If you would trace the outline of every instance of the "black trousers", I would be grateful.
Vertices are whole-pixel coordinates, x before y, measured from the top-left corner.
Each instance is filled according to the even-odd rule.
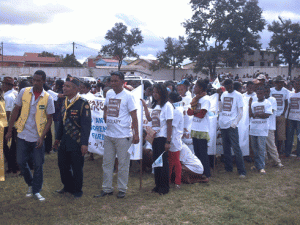
[[[165,194],[169,192],[169,167],[168,156],[168,152],[163,153],[163,167],[158,167],[154,168],[154,172],[155,180],[156,187],[152,190],[161,194]],[[154,138],[153,145],[152,144],[153,152],[153,163],[165,150],[165,148],[166,138],[162,137],[157,137],[159,138]]]
[[[83,175],[84,157],[81,152],[80,149],[76,150],[68,151],[67,147],[65,145],[61,145],[59,149],[58,150],[58,165],[60,170],[61,180],[64,186],[64,190],[71,193],[75,196],[77,197],[81,197],[83,193],[82,191],[83,181]]]
[[[17,163],[17,154],[16,143],[16,139],[17,133],[15,128],[13,128],[12,132],[11,145],[9,149],[8,144],[6,140],[5,139],[5,135],[6,135],[8,131],[8,127],[5,127],[4,130],[3,149],[5,157],[7,162],[8,168],[9,171],[15,173],[19,170],[19,167]]]
[[[45,152],[49,154],[52,148],[52,135],[51,128],[50,128],[46,135],[45,142],[44,140],[45,146]]]
[[[207,144],[207,140],[205,139],[201,139],[193,138],[193,142],[194,150],[195,154],[201,162],[204,168],[204,174],[208,179],[211,175],[210,170],[210,166],[208,154],[207,153],[208,149]]]

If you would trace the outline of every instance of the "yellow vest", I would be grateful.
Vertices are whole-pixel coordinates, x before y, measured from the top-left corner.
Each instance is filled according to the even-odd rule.
[[[45,126],[47,122],[47,116],[46,112],[49,95],[47,92],[44,92],[44,96],[40,96],[40,98],[37,104],[36,115],[36,120],[37,130],[40,137],[42,136]],[[32,95],[31,91],[32,87],[28,87],[30,88],[26,88],[23,94],[22,99],[22,105],[21,114],[15,125],[16,128],[18,133],[22,132],[29,115],[29,112],[31,104]]]
[[[8,126],[6,113],[5,106],[5,102],[4,100],[0,100],[0,127],[6,127]]]

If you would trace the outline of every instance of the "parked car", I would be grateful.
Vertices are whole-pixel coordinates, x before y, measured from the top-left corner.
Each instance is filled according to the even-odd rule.
[[[96,82],[97,84],[97,80],[93,77],[80,77],[79,80],[81,80],[83,82]]]

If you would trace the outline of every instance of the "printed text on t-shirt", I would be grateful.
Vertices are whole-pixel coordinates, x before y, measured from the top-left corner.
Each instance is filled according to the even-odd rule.
[[[231,111],[232,109],[233,102],[233,98],[231,97],[224,97],[223,107],[223,111]]]
[[[109,99],[109,103],[107,108],[108,108],[107,112],[107,116],[114,117],[119,117],[120,106],[121,104],[121,99]]]
[[[160,127],[160,116],[161,110],[153,110],[152,113],[151,117],[152,119],[152,127]]]
[[[277,103],[277,106],[283,106],[283,94],[272,94],[272,96],[276,99]]]

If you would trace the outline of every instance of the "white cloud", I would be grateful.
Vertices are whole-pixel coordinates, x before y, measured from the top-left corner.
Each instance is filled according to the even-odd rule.
[[[278,16],[279,16],[284,19],[290,19],[294,22],[300,21],[300,14],[295,13],[288,11],[268,11],[268,10],[263,12],[263,17],[266,19],[268,23],[270,23],[275,20],[278,20]]]

